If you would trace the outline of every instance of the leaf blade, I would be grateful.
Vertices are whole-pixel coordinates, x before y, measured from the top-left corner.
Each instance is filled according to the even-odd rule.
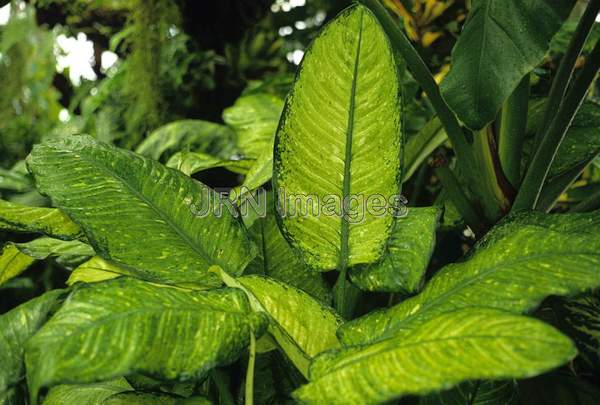
[[[192,282],[208,286],[216,286],[221,284],[207,268],[216,263],[232,274],[239,274],[256,253],[256,248],[248,238],[241,222],[226,210],[219,195],[206,186],[175,170],[166,168],[159,163],[132,153],[97,142],[89,137],[74,137],[60,141],[36,146],[29,158],[28,164],[35,177],[39,190],[50,196],[55,204],[81,226],[98,255],[123,265],[135,275],[149,280],[169,283]]]
[[[439,314],[460,308],[475,306],[485,306],[520,313],[532,310],[547,296],[575,294],[600,285],[600,274],[596,271],[600,258],[598,251],[600,240],[598,233],[599,214],[554,214],[528,213],[517,217],[497,227],[483,239],[468,260],[446,266],[435,275],[420,294],[386,310],[377,311],[343,325],[338,332],[344,344],[358,344],[393,336],[398,333],[402,333]]]
[[[400,172],[400,155],[401,149],[399,76],[392,49],[386,36],[371,12],[362,6],[355,6],[347,9],[323,29],[306,53],[292,91],[288,97],[276,136],[274,159],[274,185],[279,205],[283,207],[281,224],[284,234],[310,267],[323,270],[376,261],[382,254],[384,244],[391,231],[392,215],[373,215],[369,209],[374,203],[358,200],[354,214],[350,212],[348,198],[364,196],[383,195],[386,199],[399,195],[401,179]],[[318,215],[314,213],[315,197],[319,205],[335,204],[334,213]],[[300,212],[308,212],[295,215],[290,211],[298,205]]]
[[[442,94],[449,105],[464,123],[473,130],[480,130],[494,119],[502,104],[513,91],[524,76],[535,68],[549,48],[551,39],[560,28],[563,20],[568,16],[573,2],[569,0],[552,1],[544,0],[529,1],[525,3],[518,1],[479,0],[475,2],[459,39],[452,52],[452,68],[441,85]]]
[[[311,368],[311,382],[295,392],[295,397],[306,403],[380,403],[411,394],[423,394],[450,387],[466,380],[488,378],[494,379],[521,378],[539,374],[560,365],[576,356],[576,350],[570,340],[551,327],[537,320],[490,309],[471,308],[443,314],[424,323],[417,328],[399,337],[364,346],[359,346],[330,352],[319,357]]]

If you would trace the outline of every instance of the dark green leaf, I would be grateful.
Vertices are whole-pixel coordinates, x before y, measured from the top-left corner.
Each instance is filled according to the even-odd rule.
[[[524,76],[535,68],[542,60],[549,47],[550,41],[568,15],[574,3],[572,0],[529,0],[525,2],[518,0],[478,0],[473,2],[473,7],[466,22],[462,33],[452,53],[451,69],[441,86],[446,101],[463,122],[471,129],[478,130],[483,128],[494,119],[503,103],[513,91]]]

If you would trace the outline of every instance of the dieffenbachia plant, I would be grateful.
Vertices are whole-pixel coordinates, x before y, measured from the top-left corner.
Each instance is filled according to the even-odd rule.
[[[590,1],[560,66],[550,96],[541,102],[537,122],[527,122],[529,73],[542,59],[550,40],[570,11],[571,1],[475,1],[453,54],[453,66],[440,91],[414,49],[384,8],[374,0],[361,0],[326,25],[307,51],[285,104],[272,94],[247,94],[223,114],[228,126],[190,120],[173,123],[156,131],[132,153],[82,135],[36,145],[27,160],[28,174],[20,173],[24,184],[31,184],[52,203],[49,209],[0,200],[0,230],[40,235],[34,240],[4,245],[0,254],[0,285],[16,279],[36,261],[51,258],[71,272],[64,289],[50,291],[0,315],[0,403],[63,404],[180,403],[243,403],[376,404],[404,399],[410,403],[515,403],[521,388],[529,395],[534,378],[574,360],[593,370],[600,355],[597,296],[590,291],[600,286],[600,211],[547,214],[559,195],[598,153],[597,142],[580,149],[561,146],[585,137],[598,106],[582,100],[600,61],[597,44],[577,78],[571,79],[574,64],[600,6],[597,0]],[[404,208],[400,194],[402,184],[446,137],[456,152],[456,169],[437,168],[451,202],[478,237],[476,245],[459,262],[430,265],[443,207]],[[246,175],[247,195],[272,178],[272,189],[264,215],[241,213],[241,206],[189,176],[215,166]],[[404,139],[401,73],[407,66],[435,106],[438,116],[410,140]],[[549,296],[562,296],[551,306],[540,306]],[[591,392],[565,389],[579,399]],[[553,375],[538,377],[541,385]]]

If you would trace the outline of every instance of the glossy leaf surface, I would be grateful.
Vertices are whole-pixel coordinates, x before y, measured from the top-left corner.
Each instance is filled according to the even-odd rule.
[[[364,346],[358,346],[329,352],[316,359],[310,370],[310,383],[295,392],[295,396],[305,403],[318,404],[354,404],[381,403],[409,394],[423,394],[447,388],[466,380],[490,378],[495,379],[522,378],[542,373],[568,361],[576,355],[576,349],[567,337],[541,321],[500,311],[481,308],[470,308],[443,314],[422,323],[417,327],[399,337]]]
[[[23,304],[0,316],[0,372],[0,404],[20,404],[19,398],[26,396],[19,389],[18,385],[22,382],[25,374],[25,365],[23,360],[25,343],[43,324],[47,320],[49,312],[57,305],[59,296],[63,294],[63,290],[54,290]]]
[[[465,261],[448,265],[438,272],[428,283],[420,294],[388,309],[376,311],[342,326],[339,332],[345,344],[363,343],[403,333],[442,313],[466,307],[483,306],[501,309],[516,313],[533,310],[546,296],[575,294],[600,285],[600,274],[597,270],[600,263],[600,214],[552,214],[531,213],[519,216],[498,226],[484,238]]]
[[[550,45],[550,41],[568,15],[574,3],[572,0],[529,0],[525,2],[517,0],[478,0],[473,2],[473,6],[457,43],[452,52],[452,68],[440,87],[444,97],[449,105],[463,122],[471,129],[478,130],[494,120],[503,103],[517,86],[521,79],[541,62]]]
[[[425,208],[409,208],[406,217],[397,218],[390,238],[387,243],[385,255],[380,262],[373,264],[353,267],[350,272],[350,277],[353,283],[363,290],[389,292],[399,292],[405,294],[415,293],[421,286],[435,243],[436,230],[442,210],[437,207],[427,207]]]
[[[74,137],[65,140],[36,146],[29,159],[29,166],[33,173],[40,191],[51,197],[53,203],[81,225],[88,239],[100,256],[123,265],[139,278],[167,283],[190,282],[208,286],[215,286],[221,283],[207,269],[216,263],[232,274],[239,274],[256,253],[255,247],[248,238],[240,221],[231,215],[216,192],[183,174],[144,157],[97,142],[89,137]]]
[[[201,292],[156,285],[130,278],[121,278],[96,284],[79,286],[69,297],[63,306],[28,343],[26,353],[29,386],[32,397],[36,398],[39,388],[65,382],[86,383],[139,373],[169,380],[193,380],[201,378],[210,368],[234,362],[249,342],[252,331],[260,334],[266,325],[266,317],[251,312],[246,298],[242,292],[229,289]]]
[[[276,136],[274,162],[274,187],[278,195],[278,202],[283,207],[281,223],[285,236],[302,255],[305,262],[315,269],[326,270],[357,264],[374,262],[382,256],[385,243],[391,232],[393,217],[388,213],[374,213],[376,203],[367,197],[380,194],[385,200],[399,194],[401,181],[400,158],[401,147],[399,74],[392,50],[384,31],[369,10],[359,5],[345,10],[324,28],[306,52],[292,91],[288,97]]]
[[[74,239],[82,237],[83,234],[79,226],[58,209],[26,206],[6,201],[0,199],[0,229],[7,229],[13,231],[39,233],[61,239]]]
[[[228,127],[218,124],[201,120],[182,120],[172,122],[156,129],[136,148],[136,152],[140,154],[156,160],[166,161],[173,154],[180,151],[186,151],[201,152],[211,154],[225,158],[231,153],[235,135]]]

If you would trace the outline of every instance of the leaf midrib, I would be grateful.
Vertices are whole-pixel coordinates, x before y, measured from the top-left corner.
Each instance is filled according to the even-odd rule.
[[[346,217],[348,210],[346,203],[350,193],[351,171],[353,134],[354,130],[354,119],[356,95],[356,86],[358,78],[358,69],[360,58],[362,39],[364,10],[360,9],[360,15],[357,47],[354,60],[353,73],[349,103],[348,121],[346,131],[344,168],[342,194],[340,233],[340,256],[338,260],[338,271],[345,272],[348,263],[349,249],[349,223]]]

